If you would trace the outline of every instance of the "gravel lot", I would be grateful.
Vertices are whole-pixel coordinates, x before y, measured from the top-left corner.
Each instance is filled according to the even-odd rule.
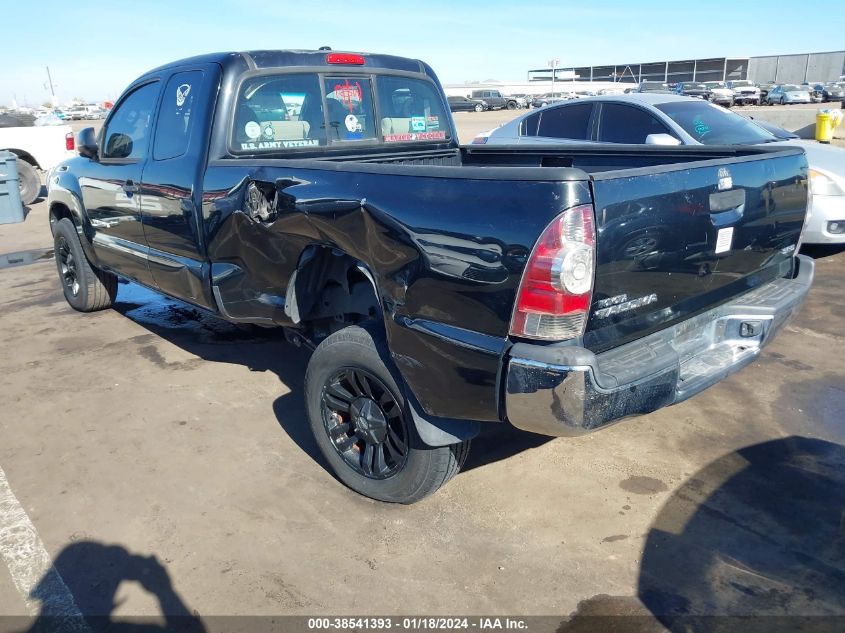
[[[76,314],[64,302],[51,257],[0,269],[0,551],[0,616],[49,614],[54,577],[37,549],[15,549],[21,535],[42,545],[82,613],[111,616],[193,614],[210,630],[220,625],[211,615],[494,614],[551,615],[641,615],[642,632],[676,626],[663,614],[845,614],[845,347],[844,251],[816,249],[817,279],[804,310],[753,365],[687,402],[582,438],[552,440],[493,425],[475,442],[466,469],[436,495],[408,508],[379,504],[350,492],[330,475],[307,429],[301,395],[307,353],[286,344],[277,333],[235,326],[130,284],[121,285],[115,309],[91,315]],[[0,225],[0,254],[36,250],[36,257],[52,246],[44,201],[32,205],[24,225]],[[455,114],[462,142],[520,112],[503,112]],[[10,514],[12,493],[31,523]],[[0,630],[25,627],[28,621],[0,620]],[[21,593],[21,572],[33,580]],[[561,630],[580,630],[577,619]]]

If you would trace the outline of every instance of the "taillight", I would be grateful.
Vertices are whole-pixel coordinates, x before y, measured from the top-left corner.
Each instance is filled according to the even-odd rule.
[[[591,302],[595,262],[595,234],[592,205],[582,205],[568,210],[559,216],[545,229],[527,262],[518,293],[510,330],[511,336],[551,340],[562,340],[574,338],[583,334]]]
[[[356,65],[364,65],[365,61],[363,56],[355,54],[335,53],[329,53],[326,57],[326,62],[329,64]]]
[[[75,142],[74,137],[72,132],[70,132],[65,135],[66,150],[71,151],[75,150]]]

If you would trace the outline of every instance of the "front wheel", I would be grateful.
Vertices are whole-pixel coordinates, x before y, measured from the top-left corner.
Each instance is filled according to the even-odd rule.
[[[382,334],[356,326],[350,326],[331,335],[318,346],[308,364],[305,380],[306,407],[310,426],[321,451],[339,479],[360,494],[381,501],[410,504],[436,491],[458,472],[468,453],[469,441],[445,447],[429,447],[422,442],[408,413],[408,406],[396,378],[387,364],[389,357]]]
[[[114,274],[94,268],[88,261],[83,250],[75,227],[70,219],[64,218],[57,222],[54,228],[54,254],[60,279],[65,297],[70,306],[81,312],[90,312],[104,309],[111,306],[117,294],[118,279]]]
[[[481,112],[484,110],[484,106],[481,104],[476,104],[474,108],[476,112]]]
[[[509,110],[513,110],[517,108],[517,103],[512,101],[509,101],[507,104],[507,109]]]

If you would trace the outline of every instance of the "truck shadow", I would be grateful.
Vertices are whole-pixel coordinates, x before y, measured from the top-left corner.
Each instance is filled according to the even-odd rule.
[[[121,545],[109,545],[94,541],[78,541],[65,546],[28,597],[41,603],[40,611],[26,633],[70,632],[87,633],[153,633],[161,631],[177,631],[187,633],[205,633],[206,627],[199,615],[191,611],[174,588],[169,573],[157,557],[133,554]],[[156,600],[160,612],[159,616],[115,618],[111,615],[121,605],[117,591],[123,583],[135,583]]]
[[[599,595],[581,603],[577,612],[558,629],[562,631],[588,630],[591,624],[620,631],[661,631],[660,625],[672,631],[839,631],[845,618],[845,446],[818,439],[794,436],[745,447],[715,460],[686,481],[663,506],[646,535],[639,575],[637,597]]]
[[[114,310],[161,338],[206,361],[243,365],[254,372],[273,372],[290,391],[275,398],[271,406],[277,422],[298,447],[328,472],[332,472],[319,450],[309,427],[304,404],[304,377],[311,351],[288,343],[280,329],[271,329],[250,325],[233,324],[221,319],[213,314],[132,283],[121,280]],[[553,439],[520,431],[506,424],[482,424],[482,433],[475,440],[463,470],[468,470],[501,460],[538,446]],[[155,353],[149,355],[155,361]]]

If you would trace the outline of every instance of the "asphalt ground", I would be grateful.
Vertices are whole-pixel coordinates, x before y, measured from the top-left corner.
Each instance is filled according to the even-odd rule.
[[[32,205],[23,224],[0,225],[0,254],[18,253],[0,271],[0,603],[0,630],[23,630],[59,613],[80,613],[118,621],[146,615],[159,630],[178,616],[202,630],[232,630],[232,621],[217,616],[340,615],[544,615],[549,629],[573,630],[706,630],[726,621],[717,619],[691,629],[689,615],[845,616],[845,299],[843,292],[844,249],[814,249],[817,277],[803,310],[752,365],[684,403],[578,438],[549,439],[490,424],[475,442],[464,471],[436,494],[410,507],[374,503],[346,489],[328,471],[307,428],[301,392],[308,353],[287,344],[277,332],[236,326],[131,284],[121,284],[115,308],[87,316],[70,310],[61,296],[44,200]],[[461,140],[514,113],[456,114]],[[770,618],[767,631],[796,623]]]

